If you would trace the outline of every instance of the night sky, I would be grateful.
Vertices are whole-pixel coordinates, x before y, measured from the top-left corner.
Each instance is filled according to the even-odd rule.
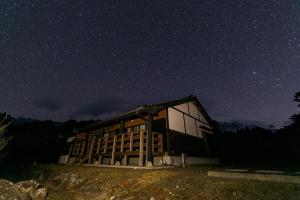
[[[0,0],[0,112],[7,112],[13,115],[41,119],[49,119],[61,121],[71,119],[98,119],[105,118],[113,114],[145,104],[195,94],[214,120],[242,119],[259,121],[280,126],[288,120],[289,116],[297,112],[297,105],[292,101],[294,93],[300,90],[300,1],[284,0],[263,1],[247,0],[216,1],[212,0],[199,1],[169,0],[156,1],[130,0],[113,1],[55,0],[50,1],[26,0]]]

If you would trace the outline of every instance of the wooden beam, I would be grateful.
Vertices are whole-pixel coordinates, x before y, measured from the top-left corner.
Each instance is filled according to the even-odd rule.
[[[166,110],[166,117],[167,115],[166,120],[166,150],[168,155],[170,156],[171,154],[171,140],[170,135],[171,137],[169,130],[169,120],[168,107]]]
[[[115,163],[115,157],[116,143],[117,136],[115,134],[113,142],[112,154],[111,159],[111,165],[114,165]]]
[[[123,159],[123,163],[126,167],[128,160],[127,162],[128,158],[127,154],[125,154]]]
[[[75,143],[73,149],[72,148],[72,153],[70,154],[75,155],[76,155],[76,153],[78,145],[79,144]]]
[[[73,149],[74,144],[71,144],[69,148],[69,150],[68,155],[71,156]]]
[[[124,150],[124,142],[125,134],[122,134],[121,139],[120,153],[121,152],[125,151]]]
[[[147,165],[149,161],[150,162],[152,163],[152,126],[153,118],[153,114],[149,113],[148,112],[147,119],[147,130],[146,147],[146,160],[147,164],[146,162]]]
[[[152,133],[152,153],[155,151],[154,146],[155,148],[154,141],[154,135]],[[158,138],[158,135],[155,136]]]
[[[82,158],[84,155],[85,148],[86,144],[86,142],[85,140],[82,144],[82,145],[80,153],[79,158]]]
[[[86,148],[84,158],[85,159],[88,161],[89,159],[89,155],[91,147],[92,140],[93,136],[91,134],[90,136],[89,134],[88,139],[85,146],[86,146]]]
[[[130,132],[130,142],[129,151],[132,151],[133,150],[132,145],[133,147],[133,132]]]
[[[102,138],[99,138],[98,141],[97,149],[96,153],[99,154],[100,152],[100,150]]]
[[[106,153],[107,151],[108,141],[108,137],[105,137],[105,143],[103,153]]]
[[[143,155],[144,141],[144,133],[141,129],[140,132],[140,140],[139,155],[139,166],[143,166]]]
[[[92,159],[94,146],[96,137],[94,135],[92,138],[89,154],[88,159],[88,163],[91,163]]]

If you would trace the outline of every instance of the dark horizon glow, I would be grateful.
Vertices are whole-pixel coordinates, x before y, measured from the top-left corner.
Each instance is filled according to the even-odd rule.
[[[300,90],[300,2],[296,0],[248,1],[233,0],[224,2],[215,0],[195,1],[125,1],[96,1],[92,3],[81,0],[71,1],[56,0],[44,2],[33,0],[0,1],[0,112],[7,112],[15,116],[20,116],[61,121],[71,119],[100,119],[144,104],[191,95],[197,96],[211,117],[216,120],[244,119],[282,126],[290,116],[298,111],[296,104],[292,101],[294,93]]]

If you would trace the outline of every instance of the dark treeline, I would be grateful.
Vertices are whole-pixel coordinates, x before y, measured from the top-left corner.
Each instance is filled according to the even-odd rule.
[[[220,157],[223,164],[235,165],[272,166],[279,166],[300,167],[300,114],[296,114],[291,117],[291,124],[275,131],[261,128],[243,129],[233,132],[223,132],[219,129],[217,136]],[[300,103],[300,92],[295,94],[295,101]]]
[[[256,166],[260,165],[271,166],[300,166],[300,114],[296,114],[291,117],[291,124],[276,131],[260,128],[246,128],[231,132],[226,132],[219,130],[216,135],[218,147],[219,156],[222,163],[228,165],[251,165]],[[7,163],[56,163],[63,148],[67,138],[74,135],[74,129],[82,128],[95,122],[93,121],[84,121],[80,122],[74,121],[69,121],[61,123],[50,121],[42,121],[23,119],[12,119],[13,123],[8,128],[5,134],[7,138],[11,138],[7,146],[0,153],[0,161]],[[300,103],[300,91],[295,96],[295,101]]]
[[[298,131],[294,130],[292,132],[290,128],[284,128],[275,132],[266,129],[260,128],[247,129],[242,129],[234,133],[232,132],[218,132],[217,136],[218,140],[219,147],[219,151],[221,162],[228,165],[234,165],[273,166],[289,166],[291,167],[296,166],[300,166],[300,149],[299,140],[300,142],[299,123],[298,125]]]
[[[49,163],[58,162],[58,159],[67,138],[73,135],[73,130],[79,128],[84,127],[94,122],[95,121],[83,121],[79,122],[75,121],[69,121],[61,123],[57,122],[49,121],[25,120],[25,121],[18,119],[13,119],[12,118],[13,122],[10,126],[5,134],[12,138],[6,147],[1,154],[5,154],[5,158],[2,158],[2,162],[9,164],[20,163]]]
[[[261,128],[243,129],[233,132],[224,132],[218,131],[216,135],[219,148],[219,155],[222,163],[228,165],[245,165],[292,166],[300,166],[300,119],[298,114],[292,124],[276,131]],[[67,137],[73,136],[73,132],[74,128],[82,128],[94,122],[92,121],[85,121],[81,122],[71,121],[60,123],[49,121],[32,121],[34,122],[14,123],[9,127],[7,134],[13,137],[4,151],[6,154],[4,161],[6,163],[42,163],[57,162],[59,156],[63,149]]]

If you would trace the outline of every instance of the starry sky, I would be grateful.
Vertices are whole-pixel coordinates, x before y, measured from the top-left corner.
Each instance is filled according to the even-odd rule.
[[[288,120],[289,116],[299,111],[293,100],[294,93],[300,90],[300,0],[232,0],[228,1],[214,0],[193,1],[179,0],[155,0],[147,1],[141,0],[99,1],[69,0],[0,0],[0,113],[5,111],[15,116],[62,121],[72,119],[100,119],[148,103],[191,95],[196,95],[212,118],[216,120],[225,120],[238,119],[258,121],[280,127]]]

